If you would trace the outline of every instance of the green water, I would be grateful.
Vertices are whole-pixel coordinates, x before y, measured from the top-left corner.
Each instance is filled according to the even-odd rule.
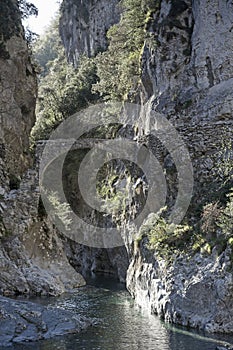
[[[73,310],[78,313],[95,319],[95,324],[87,330],[79,334],[63,337],[59,337],[52,340],[25,345],[16,345],[9,349],[26,350],[96,350],[215,350],[219,340],[227,340],[229,343],[233,339],[227,338],[221,338],[217,336],[209,338],[200,333],[188,332],[186,330],[170,327],[164,324],[155,316],[146,314],[136,307],[128,293],[122,285],[116,283],[116,281],[98,279],[92,280],[91,285],[82,288],[74,293],[64,295],[58,298],[44,299],[33,300],[48,305],[55,305],[66,309]]]

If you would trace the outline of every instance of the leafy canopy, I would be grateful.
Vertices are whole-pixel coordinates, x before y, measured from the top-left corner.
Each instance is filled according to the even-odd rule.
[[[36,112],[37,118],[36,124],[32,131],[32,137],[33,141],[40,139],[47,139],[52,131],[60,124],[60,122],[71,115],[88,106],[88,104],[96,101],[98,95],[91,92],[92,86],[96,81],[96,67],[93,59],[82,57],[77,68],[75,68],[70,64],[68,64],[65,56],[65,52],[60,39],[58,29],[58,20],[56,19],[51,24],[44,36],[41,37],[34,46],[34,56],[41,68],[41,72],[39,84],[38,100]]]
[[[99,54],[96,58],[97,72],[99,79],[98,83],[94,86],[93,90],[98,92],[107,99],[118,100],[132,100],[137,91],[140,79],[140,62],[141,54],[146,37],[146,33],[145,26],[148,19],[156,8],[158,1],[144,0],[123,0],[119,3],[122,8],[122,15],[119,23],[111,27],[107,34],[109,42],[109,46],[107,51]]]
[[[29,2],[25,0],[18,0],[18,4],[20,11],[22,20],[23,19],[25,19],[33,15],[33,16],[37,16],[38,14],[38,10],[36,6],[32,3]]]

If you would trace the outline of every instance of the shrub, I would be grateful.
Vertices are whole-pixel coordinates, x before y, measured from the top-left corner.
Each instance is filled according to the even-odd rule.
[[[147,236],[148,238],[148,248],[155,251],[158,256],[168,259],[172,254],[180,252],[186,249],[190,242],[192,237],[191,233],[192,229],[189,225],[179,225],[172,223],[168,223],[163,216],[165,212],[166,208],[162,208],[158,213],[149,215],[148,220],[143,225],[140,230],[140,238]]]
[[[226,206],[221,212],[219,217],[217,220],[217,225],[218,227],[221,231],[224,236],[229,237],[232,235],[233,235],[233,187],[227,196],[228,200]]]
[[[58,23],[56,19],[49,28],[45,36],[38,41],[34,48],[34,56],[43,67],[42,73],[40,77],[38,97],[38,101],[36,111],[37,120],[31,134],[33,142],[40,139],[47,139],[52,131],[66,118],[86,107],[97,100],[98,96],[91,91],[93,84],[97,81],[96,72],[96,67],[93,58],[82,57],[77,68],[67,63],[64,49],[61,44],[58,32]],[[42,46],[43,50],[41,51]]]
[[[139,84],[141,72],[140,69],[141,64],[140,63],[141,54],[147,34],[145,28],[152,12],[156,10],[158,1],[140,0],[122,0],[120,4],[122,8],[122,14],[120,22],[110,28],[107,34],[109,42],[109,47],[107,51],[99,54],[96,58],[97,70],[99,81],[94,85],[93,90],[99,92],[105,99],[120,100],[134,100]]]

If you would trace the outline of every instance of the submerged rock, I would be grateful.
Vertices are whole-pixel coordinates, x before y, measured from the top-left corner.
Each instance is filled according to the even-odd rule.
[[[0,346],[8,346],[14,343],[32,342],[44,339],[48,339],[57,336],[77,333],[92,325],[92,321],[90,319],[82,317],[77,313],[54,307],[44,306],[34,303],[26,301],[19,301],[3,297],[0,297]]]

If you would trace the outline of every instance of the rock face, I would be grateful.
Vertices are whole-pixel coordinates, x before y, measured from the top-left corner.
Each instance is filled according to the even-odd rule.
[[[1,148],[1,186],[5,186],[6,181],[10,182],[12,187],[16,186],[17,178],[21,176],[32,162],[32,159],[29,152],[29,135],[32,127],[35,121],[35,115],[34,111],[36,99],[37,87],[36,77],[34,69],[31,63],[27,45],[24,39],[24,35],[17,6],[17,1],[12,0],[1,4],[0,35],[1,40],[0,45],[0,74],[1,78],[0,85],[1,101],[0,108],[1,118],[0,122],[1,132],[0,136]],[[7,173],[8,178],[3,177]]]
[[[143,67],[144,73],[143,78],[145,82],[144,86],[148,93],[159,95],[160,109],[167,107],[168,103],[174,101],[181,102],[183,100],[177,99],[181,94],[183,98],[189,93],[191,98],[193,93],[207,90],[211,90],[212,87],[225,82],[232,78],[232,64],[230,59],[230,55],[232,44],[232,38],[231,34],[232,26],[232,4],[230,0],[220,4],[216,1],[211,2],[205,1],[201,2],[197,1],[173,1],[169,2],[161,0],[160,3],[160,10],[156,12],[148,30],[151,36],[151,45],[145,45]],[[182,81],[182,90],[179,86]],[[165,97],[168,97],[165,106]],[[208,115],[212,114],[210,110]],[[153,41],[154,47],[151,46]]]
[[[208,192],[212,179],[216,177],[217,159],[223,146],[224,140],[232,140],[232,100],[233,68],[230,58],[232,54],[232,4],[229,0],[221,4],[217,1],[210,2],[188,1],[161,1],[160,10],[155,13],[148,29],[152,41],[145,45],[142,61],[142,78],[145,103],[149,98],[149,111],[156,111],[167,117],[177,129],[187,145],[191,157],[194,170],[195,186],[195,191],[203,191],[203,183],[208,184],[206,188]],[[144,126],[149,122],[144,118]],[[213,132],[217,127],[218,133]]]
[[[210,257],[197,254],[190,259],[188,256],[181,256],[171,265],[153,255],[146,247],[146,243],[144,240],[140,245],[139,250],[135,248],[135,254],[127,273],[127,287],[138,304],[144,308],[146,308],[168,322],[204,330],[208,332],[215,332],[232,333],[233,326],[232,322],[233,308],[232,300],[233,290],[233,283],[231,270],[230,251],[225,251],[218,257],[214,251]]]
[[[65,255],[62,241],[57,232],[46,217],[41,217],[40,208],[38,178],[38,171],[29,169],[21,181],[19,189],[4,192],[4,196],[1,199],[1,214],[2,220],[1,224],[2,228],[1,234],[0,265],[1,272],[0,277],[0,292],[6,295],[13,294],[59,295],[67,289],[76,287],[85,284],[84,280],[70,265]]]
[[[77,333],[91,325],[92,323],[89,319],[82,317],[73,312],[56,308],[57,307],[45,307],[31,302],[17,301],[2,297],[0,297],[0,316],[1,320],[0,327],[0,345],[6,347],[15,344],[30,342],[46,339],[61,335]]]
[[[30,169],[33,165],[33,157],[29,149],[29,135],[35,120],[34,112],[37,92],[36,75],[31,61],[27,44],[25,40],[18,7],[16,0],[9,0],[0,4],[0,93],[1,97],[0,102],[0,234],[1,243],[0,254],[0,292],[6,294],[19,294],[23,293],[56,295],[68,288],[85,284],[83,279],[70,265],[64,253],[62,242],[49,221],[41,218],[38,185],[38,169]]]
[[[64,0],[62,4],[62,13],[60,21],[60,32],[63,43],[66,50],[68,61],[76,65],[81,55],[94,56],[99,51],[106,49],[107,43],[106,32],[111,26],[119,21],[120,12],[118,6],[119,0]]]
[[[111,276],[115,276],[120,282],[125,283],[126,281],[126,275],[129,263],[127,251],[125,247],[118,247],[109,249],[105,249],[95,248],[84,246],[73,241],[68,240],[65,245],[65,249],[66,255],[70,263],[75,269],[78,272],[83,276],[88,278],[93,274],[102,274]]]
[[[233,135],[232,131],[233,83],[233,74],[232,55],[233,39],[232,35],[233,11],[232,1],[184,0],[178,1],[157,0],[157,9],[147,23],[148,36],[142,52],[142,87],[141,100],[147,107],[147,113],[138,120],[137,134],[138,140],[150,132],[151,114],[153,119],[153,112],[157,112],[169,120],[179,133],[187,147],[192,161],[194,182],[193,197],[190,212],[219,187],[223,173],[219,175],[219,165],[226,155],[231,162],[233,158],[232,149]],[[127,273],[127,287],[138,303],[170,322],[195,327],[209,331],[233,332],[232,317],[232,296],[233,290],[230,260],[230,250],[225,250],[219,257],[214,250],[208,257],[198,254],[191,257],[181,256],[170,266],[149,251],[144,240],[138,245],[130,246],[126,244],[130,261],[130,266]],[[86,2],[65,0],[63,4],[63,13],[61,21],[61,32],[69,60],[75,64],[81,54],[93,55],[97,49],[106,47],[105,37],[101,34],[101,40],[98,39],[97,30],[103,14],[105,20],[112,2],[104,5],[105,9],[97,15],[92,16],[105,3],[101,1]],[[164,167],[169,185],[176,182],[172,173],[176,166],[166,150],[160,148],[160,144],[152,139],[148,145]],[[175,191],[171,195],[171,204],[176,194]],[[101,32],[105,26],[101,23]],[[156,120],[151,121],[154,125]]]
[[[79,228],[79,224],[77,222],[74,227],[70,225],[70,230],[63,230],[63,242],[66,255],[70,264],[80,273],[84,276],[90,277],[91,274],[102,274],[111,275],[117,277],[121,282],[125,282],[126,278],[126,272],[129,264],[127,251],[124,246],[109,248],[104,248],[90,247],[86,244],[82,236],[85,230]],[[87,139],[83,140],[78,140],[75,145],[68,153],[65,161],[63,165],[63,187],[67,201],[78,218],[91,223],[93,230],[95,226],[108,227],[108,221],[100,214],[88,205],[84,200],[77,182],[77,172],[84,157],[95,144],[92,139]],[[61,154],[64,150],[65,140],[50,141],[39,141],[37,144],[37,164],[43,163],[43,149],[53,151],[56,155]],[[48,170],[49,178],[55,179],[57,171],[56,161],[53,162],[51,168],[46,167],[45,174]],[[52,183],[47,186],[44,184],[48,191],[57,192],[52,187]],[[53,163],[55,167],[53,170]]]
[[[148,114],[141,122],[142,126],[148,125],[150,112],[157,111],[169,119],[179,132],[188,147],[194,171],[194,197],[190,211],[194,210],[194,202],[200,203],[200,199],[207,198],[214,190],[213,185],[217,178],[218,163],[223,143],[230,142],[231,146],[225,147],[232,161],[232,148],[233,134],[232,111],[233,101],[232,30],[233,14],[231,1],[169,1],[161,0],[159,8],[148,26],[150,41],[145,45],[142,60],[143,101],[148,105]],[[233,333],[232,317],[233,311],[232,296],[233,290],[230,251],[226,250],[218,258],[215,251],[208,257],[198,254],[191,257],[180,256],[170,267],[146,248],[146,242],[142,241],[140,245],[134,247],[134,251],[127,275],[127,287],[140,305],[159,315],[167,321],[198,328],[213,332]],[[151,145],[155,155],[159,153],[156,143]]]
[[[35,75],[23,34],[15,0],[10,0],[0,10],[14,15],[12,24],[0,23],[1,35],[0,51],[1,97],[0,109],[1,113],[0,178],[0,211],[1,215],[0,282],[1,292],[6,294],[25,293],[56,295],[70,288],[84,284],[84,280],[71,266],[83,273],[89,269],[95,272],[116,272],[123,281],[126,262],[131,261],[127,274],[127,287],[138,303],[168,321],[214,332],[232,332],[233,294],[232,267],[230,263],[231,250],[227,249],[218,256],[214,249],[209,256],[198,254],[191,256],[182,255],[169,265],[148,249],[146,239],[131,246],[126,244],[128,257],[125,250],[105,251],[91,249],[62,239],[46,216],[40,201],[38,187],[38,169],[30,170],[32,159],[29,153],[29,134],[34,121],[34,109],[36,93]],[[194,199],[192,204],[210,193],[222,155],[222,145],[226,140],[233,141],[232,129],[233,83],[232,51],[233,9],[232,1],[185,0],[177,1],[160,0],[158,8],[147,24],[148,38],[142,52],[142,87],[141,98],[148,112],[139,119],[135,137],[142,138],[144,132],[150,133],[151,112],[158,112],[168,119],[181,135],[190,153],[194,170]],[[92,0],[64,0],[62,8],[60,30],[69,61],[76,65],[81,54],[92,56],[100,49],[106,49],[106,30],[119,19],[118,1]],[[169,169],[176,167],[167,153],[161,155],[159,144],[151,139],[148,144],[166,170],[170,184],[174,180],[172,174],[169,180]],[[224,145],[224,151],[232,160],[232,145]],[[85,208],[79,200],[78,210],[85,212]],[[11,310],[6,310],[6,317],[10,318]],[[5,298],[2,302],[2,310],[6,308]],[[21,330],[21,340],[26,339]],[[64,254],[64,244],[68,258]],[[35,311],[43,314],[44,310]]]

